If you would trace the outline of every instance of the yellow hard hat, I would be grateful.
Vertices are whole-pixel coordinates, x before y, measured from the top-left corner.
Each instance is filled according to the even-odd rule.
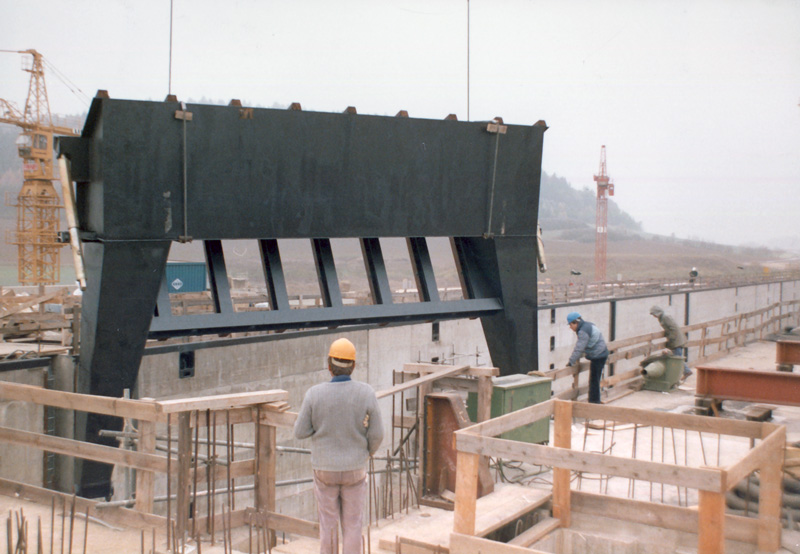
[[[330,345],[329,356],[335,358],[355,361],[356,357],[356,349],[352,342],[345,338],[339,338]]]

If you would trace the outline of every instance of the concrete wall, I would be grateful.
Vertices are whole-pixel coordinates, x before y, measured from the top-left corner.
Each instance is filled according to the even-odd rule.
[[[4,478],[41,486],[44,478],[44,453],[39,450],[11,444],[0,442],[0,475]],[[0,401],[0,425],[24,431],[39,432],[44,428],[44,409],[40,406],[25,402],[17,401]],[[4,382],[37,386],[45,386],[47,373],[45,369],[38,368],[5,372],[0,376]]]
[[[353,341],[359,354],[354,377],[370,383],[377,391],[392,387],[392,370],[400,370],[404,363],[436,360],[448,363],[467,363],[478,366],[491,364],[479,319],[440,322],[436,341],[432,323],[341,332],[333,330],[293,335],[271,335],[268,340],[256,342],[185,344],[186,348],[196,348],[194,377],[179,378],[179,353],[175,347],[144,356],[134,397],[164,399],[271,389],[287,389],[293,412],[299,409],[305,391],[313,385],[328,379],[325,363],[327,350],[332,340],[344,335]],[[566,314],[575,310],[600,327],[607,339],[620,339],[660,331],[660,326],[648,313],[653,304],[660,305],[681,324],[702,322],[751,311],[775,302],[800,298],[800,281],[655,296],[624,298],[540,307],[538,315],[539,333],[539,370],[564,367],[575,343],[575,336],[566,323]],[[42,454],[0,450],[0,473],[5,477],[40,485],[42,472]],[[279,487],[277,506],[284,514],[315,519],[315,506],[310,483]],[[279,481],[308,478],[311,474],[308,454],[284,453],[279,456],[277,471]],[[0,403],[0,425],[33,430],[42,428],[41,409],[18,414],[19,407]],[[0,379],[42,385],[42,371],[7,372]],[[277,436],[278,445],[309,448],[309,441],[295,441],[290,429],[280,429]],[[388,428],[392,411],[391,399],[383,399],[382,404],[387,432],[384,450],[389,447]],[[236,427],[236,442],[254,442],[251,430],[243,425]],[[253,454],[249,451],[237,448],[236,459],[245,459]],[[157,483],[156,496],[166,493],[163,479]],[[616,369],[621,372],[634,362],[619,362]],[[218,430],[218,440],[225,437],[223,424]],[[8,459],[25,460],[20,464],[6,464]],[[72,382],[68,376],[61,376],[63,383]],[[237,486],[250,484],[244,480],[237,480]],[[236,496],[249,502],[248,494]],[[125,493],[121,484],[117,493]],[[399,416],[399,403],[394,406]],[[216,453],[224,457],[224,450]]]
[[[358,355],[354,378],[368,382],[378,391],[392,387],[392,370],[401,370],[404,363],[433,360],[479,365],[489,365],[488,351],[480,324],[477,320],[444,321],[439,324],[439,340],[433,340],[433,324],[391,327],[340,333],[329,333],[225,347],[195,350],[195,377],[178,379],[178,352],[144,356],[134,397],[165,399],[260,390],[281,389],[288,391],[292,411],[298,411],[306,390],[315,384],[330,380],[325,364],[330,342],[343,335],[355,343]],[[315,519],[315,504],[310,483],[280,487],[277,492],[277,506],[283,513]],[[310,456],[297,453],[283,453],[278,457],[277,472],[279,482],[307,478],[311,475]],[[310,441],[296,441],[290,429],[278,429],[277,445],[310,448]],[[384,450],[391,445],[389,426],[392,412],[392,399],[381,399],[385,428]],[[241,425],[236,427],[234,439],[238,442],[255,442],[250,426]],[[246,459],[252,455],[250,450],[236,451],[237,459]],[[162,480],[157,483],[156,496],[167,494]],[[124,497],[121,476],[115,483],[115,491]],[[225,438],[224,427],[218,429],[218,440]],[[246,479],[236,481],[237,486],[249,484]],[[249,492],[240,497],[246,502],[250,500]],[[400,415],[400,403],[396,402],[396,414]]]

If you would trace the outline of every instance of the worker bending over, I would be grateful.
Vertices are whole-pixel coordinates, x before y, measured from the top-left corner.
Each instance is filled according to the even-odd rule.
[[[576,312],[570,312],[567,317],[568,326],[577,334],[577,342],[568,362],[569,367],[575,365],[583,355],[590,361],[589,396],[589,403],[600,403],[600,383],[604,367],[609,354],[603,335],[595,324],[583,320],[580,314]]]
[[[666,314],[662,308],[654,305],[650,310],[650,314],[656,318],[664,331],[666,339],[665,347],[673,351],[674,355],[684,358],[684,367],[681,381],[685,381],[692,373],[685,361],[685,349],[687,342],[687,337],[672,317]]]
[[[338,553],[338,527],[341,522],[344,554],[358,554],[362,552],[361,535],[364,503],[367,489],[366,470],[369,457],[377,451],[383,439],[383,425],[375,392],[368,384],[351,380],[351,375],[355,367],[356,349],[350,340],[342,338],[332,342],[328,356],[328,369],[332,377],[330,381],[313,386],[307,391],[294,426],[294,434],[297,439],[311,438],[311,462],[314,479],[314,491],[317,502],[320,531],[320,554]]]

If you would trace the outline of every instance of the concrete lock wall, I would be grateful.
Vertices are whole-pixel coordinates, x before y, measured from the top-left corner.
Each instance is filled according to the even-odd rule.
[[[377,391],[392,387],[392,370],[401,370],[404,363],[436,361],[449,364],[492,365],[479,319],[423,324],[347,331],[327,330],[261,337],[155,347],[144,356],[134,397],[164,399],[272,389],[287,389],[292,412],[298,410],[306,390],[315,384],[328,380],[325,359],[330,342],[343,335],[354,342],[359,353],[354,378],[370,383]],[[575,335],[565,323],[568,312],[579,311],[585,319],[598,325],[608,340],[617,340],[659,331],[660,327],[648,310],[656,303],[681,324],[704,322],[754,310],[776,302],[800,298],[800,281],[636,297],[610,299],[540,306],[538,314],[539,371],[564,368],[575,343]],[[288,515],[316,519],[315,506],[310,482],[277,487],[277,508]],[[42,484],[42,456],[40,452],[24,453],[24,464],[6,464],[7,460],[23,455],[0,450],[0,476],[35,484]],[[277,481],[306,480],[312,476],[308,454],[286,452],[280,454],[277,466]],[[16,408],[0,404],[0,425],[34,430],[43,428],[42,409],[37,409],[30,415],[15,414]],[[37,371],[3,373],[2,379],[42,385],[42,372]],[[179,378],[180,350],[194,352],[194,376]],[[295,441],[291,429],[278,429],[277,440],[279,446],[310,448],[310,441]],[[389,428],[393,401],[387,397],[381,401],[387,438],[382,448],[381,456],[390,447]],[[251,427],[239,425],[234,438],[238,442],[254,442]],[[115,475],[115,497],[124,497],[129,493],[124,475]],[[615,368],[618,373],[632,367],[635,362],[620,361]],[[157,481],[155,495],[166,495],[166,481]],[[225,439],[224,422],[219,421],[218,440]],[[252,455],[237,449],[237,460]],[[70,376],[60,375],[59,382],[72,383]],[[236,487],[253,483],[237,478]],[[217,456],[225,457],[224,447],[218,447]],[[400,415],[399,399],[395,405],[395,415]],[[248,493],[242,493],[242,502],[249,502]],[[166,510],[166,503],[157,503],[157,509]],[[569,380],[562,380],[560,387],[570,386]],[[68,369],[66,364],[58,371],[59,375]],[[690,361],[698,354],[690,351]]]

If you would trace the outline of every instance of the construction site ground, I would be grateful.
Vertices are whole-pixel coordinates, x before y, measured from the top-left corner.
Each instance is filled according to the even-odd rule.
[[[78,513],[72,522],[68,511],[62,519],[61,505],[57,504],[54,516],[51,505],[44,505],[13,495],[0,496],[0,510],[14,521],[22,514],[28,523],[28,552],[36,551],[40,525],[44,552],[51,552],[50,543],[54,544],[53,552],[136,554],[151,551],[155,531],[156,552],[166,552],[164,530],[147,527],[132,529],[92,520],[86,525],[84,516]],[[675,552],[688,553],[697,551],[697,535],[575,513],[569,531],[556,531],[533,547],[544,552],[656,552]],[[510,482],[498,483],[495,492],[478,500],[476,530],[495,528],[499,523],[515,520],[522,506],[529,505],[538,498],[546,499],[550,493],[551,473],[540,468],[515,466],[503,468],[504,477]],[[452,528],[453,511],[424,506],[395,514],[393,518],[373,523],[368,532],[370,552],[396,552],[397,536],[446,548]],[[629,425],[614,429],[600,421],[575,421],[573,427],[573,448],[608,452],[613,448],[613,455],[637,451],[636,440],[644,441],[644,451],[656,440],[670,440],[665,435],[636,439]],[[663,502],[691,506],[697,502],[690,493],[674,486],[653,488],[649,483],[616,478],[605,480],[585,474],[573,487],[590,492],[603,491],[617,496],[636,495],[662,498]],[[695,375],[670,392],[638,391],[613,401],[615,406],[683,413],[689,413],[695,405]],[[775,342],[760,341],[739,349],[709,365],[731,368],[775,371]],[[737,437],[724,437],[715,446],[709,438],[701,450],[677,445],[673,436],[672,441],[674,452],[661,461],[671,462],[671,458],[709,456],[708,463],[727,464],[725,456],[735,456],[750,444],[736,444]],[[800,407],[773,405],[771,422],[786,425],[788,443],[800,442]],[[319,542],[313,539],[278,536],[278,545],[271,550],[283,554],[319,553]],[[781,553],[800,553],[800,532],[795,521],[795,529],[783,528]],[[725,401],[719,417],[744,419],[749,403]],[[239,552],[246,552],[249,540],[247,527],[234,530],[233,542]],[[726,541],[726,551],[730,553],[756,552],[755,545]],[[211,554],[224,551],[220,536],[214,546],[204,541],[200,551]],[[408,554],[424,552],[409,545],[401,545],[401,552]],[[493,473],[500,478],[496,463]],[[197,552],[192,545],[185,552]],[[51,518],[55,524],[51,535]]]

